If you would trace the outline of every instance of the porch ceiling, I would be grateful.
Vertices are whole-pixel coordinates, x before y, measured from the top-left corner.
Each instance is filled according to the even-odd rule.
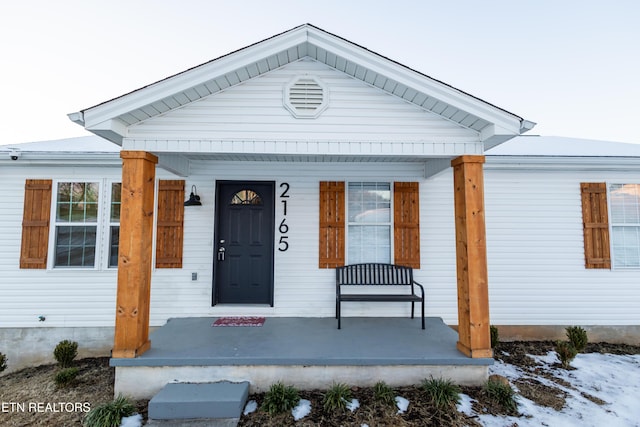
[[[70,115],[71,120],[82,125],[88,130],[119,144],[126,135],[127,127],[206,97],[304,58],[312,58],[379,89],[469,129],[485,135],[484,139],[500,133],[515,135],[527,130],[533,124],[515,115],[448,85],[311,25],[305,24],[271,38],[218,58],[132,92]]]

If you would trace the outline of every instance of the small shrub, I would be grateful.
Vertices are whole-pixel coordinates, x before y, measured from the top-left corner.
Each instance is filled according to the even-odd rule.
[[[332,412],[338,410],[345,410],[348,403],[352,400],[352,395],[350,387],[345,384],[341,383],[334,383],[332,387],[324,394],[323,401],[323,406],[325,410]]]
[[[588,342],[587,332],[580,326],[571,326],[566,328],[566,335],[569,341],[578,352],[582,352],[585,348]]]
[[[493,325],[490,326],[490,330],[491,348],[495,349],[499,343],[499,332],[497,327]]]
[[[489,380],[485,385],[484,389],[488,397],[511,414],[515,414],[517,410],[516,394],[510,385],[499,381]]]
[[[557,341],[556,343],[555,350],[559,357],[562,365],[565,369],[569,368],[571,362],[576,356],[578,352],[574,346],[570,343],[565,341]]]
[[[431,402],[435,406],[437,410],[443,410],[454,406],[460,402],[460,388],[449,380],[441,379],[434,379],[432,376],[429,380],[425,379],[422,384],[423,388]]]
[[[137,412],[136,407],[125,397],[120,395],[112,401],[98,406],[90,410],[87,414],[83,422],[85,427],[115,427],[119,426],[123,417],[128,417]]]
[[[53,353],[56,360],[60,366],[64,368],[69,367],[77,355],[78,342],[68,340],[64,340],[59,342],[55,348]]]
[[[7,356],[3,353],[0,352],[0,373],[7,369]]]
[[[262,409],[272,415],[288,411],[294,408],[298,403],[300,399],[298,390],[292,386],[286,386],[281,382],[272,385],[266,394],[262,405]]]
[[[57,387],[64,387],[68,386],[74,382],[79,372],[78,368],[73,367],[71,368],[67,368],[63,369],[56,373],[54,377],[54,381]]]
[[[396,404],[395,399],[395,393],[393,389],[384,382],[383,381],[375,383],[373,391],[374,395],[374,399],[378,402],[388,406],[393,406]]]

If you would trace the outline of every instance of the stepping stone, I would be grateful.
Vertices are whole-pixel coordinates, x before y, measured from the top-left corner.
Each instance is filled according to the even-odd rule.
[[[219,382],[215,383],[169,383],[149,401],[148,414],[149,419],[160,420],[193,419],[206,419],[239,418],[245,406],[249,390],[249,382],[236,383],[226,382]]]

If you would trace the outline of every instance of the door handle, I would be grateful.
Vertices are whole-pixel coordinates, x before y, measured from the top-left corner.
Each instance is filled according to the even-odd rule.
[[[226,248],[222,247],[218,249],[217,258],[218,261],[224,261],[225,259],[225,249]]]

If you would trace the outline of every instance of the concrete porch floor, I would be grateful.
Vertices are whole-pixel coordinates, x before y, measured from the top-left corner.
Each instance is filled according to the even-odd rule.
[[[282,381],[302,389],[329,388],[334,381],[360,386],[372,385],[381,380],[393,386],[415,384],[430,376],[448,378],[459,384],[480,384],[486,379],[489,365],[494,361],[490,358],[470,359],[456,349],[457,333],[437,317],[426,318],[426,330],[421,330],[419,319],[399,318],[343,318],[342,330],[337,330],[337,321],[332,318],[267,318],[262,327],[211,327],[216,318],[173,318],[151,334],[151,349],[135,359],[112,358],[110,364],[116,367],[115,392],[138,398],[150,397],[169,382],[250,381],[252,392],[267,390],[272,383]]]

